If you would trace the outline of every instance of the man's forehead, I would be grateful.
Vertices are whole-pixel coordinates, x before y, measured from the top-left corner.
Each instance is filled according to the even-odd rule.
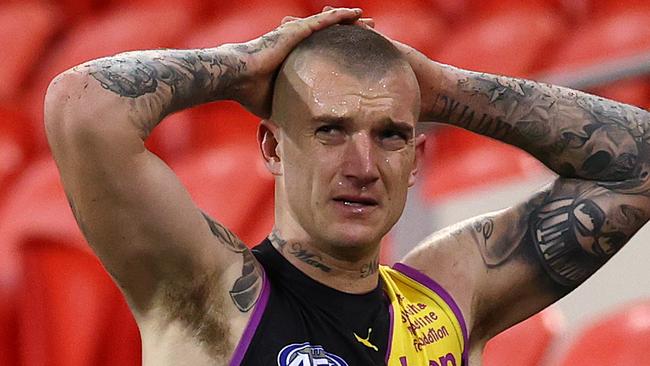
[[[416,83],[410,82],[408,75],[404,78],[404,73],[409,71],[396,67],[381,74],[369,75],[355,75],[337,64],[333,59],[316,56],[314,57],[301,57],[296,59],[284,70],[286,86],[293,92],[295,105],[289,108],[302,108],[316,119],[324,119],[340,117],[343,111],[349,111],[353,108],[376,108],[395,109],[397,114],[401,108],[411,114],[414,104],[419,103],[419,91]],[[337,108],[337,104],[343,105],[347,108]],[[398,120],[405,118],[397,116],[392,117]]]

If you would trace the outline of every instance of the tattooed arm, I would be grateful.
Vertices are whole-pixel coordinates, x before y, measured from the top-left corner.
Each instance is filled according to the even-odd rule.
[[[421,120],[434,121],[450,124],[514,145],[530,153],[563,177],[603,181],[617,181],[640,178],[645,175],[648,134],[650,127],[650,113],[639,108],[567,88],[521,79],[468,71],[422,59],[422,54],[414,54],[411,58],[417,66],[418,79],[422,87],[422,107]]]
[[[227,314],[247,313],[253,306],[259,293],[261,280],[257,262],[239,239],[220,224],[206,216],[195,206],[188,193],[168,166],[145,148],[143,141],[160,121],[172,112],[198,104],[221,99],[234,99],[262,117],[268,116],[274,73],[296,44],[314,31],[342,21],[352,21],[360,15],[358,10],[336,9],[285,24],[273,31],[248,43],[196,50],[157,50],[129,52],[88,62],[62,73],[50,85],[46,98],[45,122],[48,139],[75,216],[87,240],[125,294],[138,320],[145,318],[154,309],[166,308],[166,312],[195,328],[193,334],[220,339],[210,317],[216,307]]]
[[[520,205],[464,222],[450,229],[434,235],[410,254],[405,260],[440,281],[456,295],[469,318],[474,339],[478,345],[502,330],[528,317],[577,287],[614,255],[650,218],[650,183],[647,178],[650,161],[649,133],[650,114],[638,108],[565,88],[518,79],[472,72],[436,63],[402,45],[415,70],[422,89],[423,108],[421,118],[455,125],[516,146],[529,152],[560,175],[552,185]],[[436,268],[431,268],[430,263],[437,263]]]

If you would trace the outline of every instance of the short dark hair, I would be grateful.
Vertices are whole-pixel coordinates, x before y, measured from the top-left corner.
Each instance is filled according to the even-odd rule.
[[[305,52],[312,53],[321,56],[334,58],[343,70],[348,70],[359,76],[383,74],[397,65],[404,65],[406,61],[399,50],[386,38],[371,30],[351,25],[335,25],[315,32],[297,45],[291,54],[301,54]]]

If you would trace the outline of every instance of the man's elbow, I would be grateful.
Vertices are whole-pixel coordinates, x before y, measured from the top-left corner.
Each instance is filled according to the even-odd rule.
[[[47,89],[44,106],[44,125],[48,142],[56,155],[56,146],[81,146],[85,148],[107,140],[115,140],[117,136],[133,134],[132,128],[125,117],[126,110],[124,104],[104,94],[100,86],[92,81],[88,74],[69,70],[54,78]]]

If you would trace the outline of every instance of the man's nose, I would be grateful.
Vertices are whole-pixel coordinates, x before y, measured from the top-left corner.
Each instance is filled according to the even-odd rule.
[[[345,151],[343,175],[347,178],[353,181],[354,184],[360,188],[373,183],[379,179],[379,173],[377,161],[378,156],[375,145],[368,133],[359,132],[353,134]]]

